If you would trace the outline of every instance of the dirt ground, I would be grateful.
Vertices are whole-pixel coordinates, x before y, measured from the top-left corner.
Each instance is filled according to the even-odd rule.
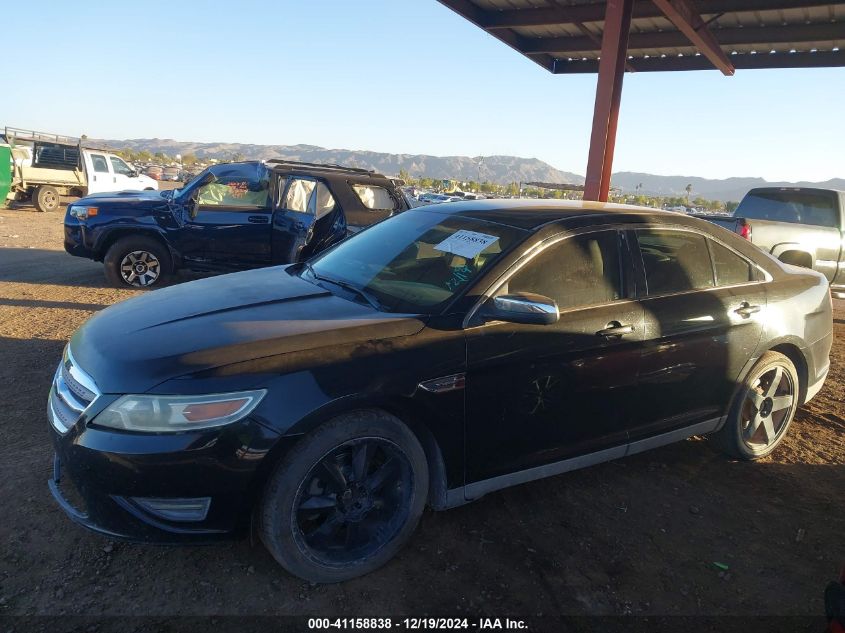
[[[335,586],[312,586],[286,574],[262,547],[243,541],[216,546],[175,548],[129,545],[92,534],[72,524],[55,505],[46,487],[51,461],[45,407],[50,381],[66,340],[92,313],[135,293],[105,287],[101,264],[67,255],[62,249],[62,213],[40,214],[25,208],[0,211],[0,397],[4,405],[0,452],[0,615],[342,614],[347,616],[492,614],[821,615],[823,590],[845,560],[845,401],[845,303],[838,304],[831,375],[817,399],[800,410],[785,442],[772,456],[756,463],[731,461],[697,438],[647,453],[496,493],[467,506],[441,513],[427,512],[409,546],[386,567],[364,578]]]

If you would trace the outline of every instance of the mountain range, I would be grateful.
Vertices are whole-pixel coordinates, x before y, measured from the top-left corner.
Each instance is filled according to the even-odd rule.
[[[238,154],[245,159],[281,158],[306,162],[329,163],[372,169],[390,176],[396,176],[403,169],[412,177],[485,181],[503,184],[514,182],[538,182],[572,184],[583,184],[585,178],[578,174],[560,170],[539,159],[500,155],[479,157],[384,153],[362,150],[331,149],[310,145],[266,145],[231,143],[201,143],[152,138],[148,139],[108,140],[100,141],[111,146],[135,151],[162,152],[170,156],[192,154],[202,158],[229,160]],[[735,177],[724,179],[710,179],[691,176],[665,176],[634,172],[615,172],[612,177],[612,186],[628,193],[638,191],[644,195],[685,196],[687,184],[692,186],[692,197],[726,201],[739,201],[750,188],[764,186],[815,186],[824,188],[845,189],[845,179],[837,178],[822,182],[769,182],[761,178],[749,177]]]

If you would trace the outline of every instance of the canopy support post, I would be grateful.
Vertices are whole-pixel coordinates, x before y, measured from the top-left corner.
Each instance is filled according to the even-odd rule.
[[[608,0],[606,9],[596,93],[593,122],[585,184],[584,199],[606,202],[608,198],[623,80],[627,58],[627,45],[634,0]]]

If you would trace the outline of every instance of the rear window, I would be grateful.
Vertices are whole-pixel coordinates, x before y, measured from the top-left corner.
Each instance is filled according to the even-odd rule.
[[[382,187],[371,185],[353,184],[352,187],[364,206],[369,209],[374,210],[393,210],[395,206],[394,200],[386,189]]]
[[[735,211],[737,217],[831,227],[839,227],[839,222],[835,194],[822,192],[788,191],[752,191],[747,194]]]

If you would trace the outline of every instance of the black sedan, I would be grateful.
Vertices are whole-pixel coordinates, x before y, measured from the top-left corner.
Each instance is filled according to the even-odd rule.
[[[701,220],[643,208],[575,202],[478,201],[418,208],[375,225],[305,263],[232,274],[155,291],[101,311],[74,334],[55,375],[48,409],[56,455],[50,489],[61,507],[77,523],[111,536],[153,542],[209,540],[255,530],[276,559],[291,572],[310,581],[335,582],[366,573],[387,562],[410,537],[426,504],[438,510],[463,504],[495,490],[631,454],[696,435],[709,434],[734,458],[755,459],[770,453],[784,437],[797,408],[818,393],[827,375],[832,338],[832,309],[827,281],[820,274],[780,263],[736,235]]]

